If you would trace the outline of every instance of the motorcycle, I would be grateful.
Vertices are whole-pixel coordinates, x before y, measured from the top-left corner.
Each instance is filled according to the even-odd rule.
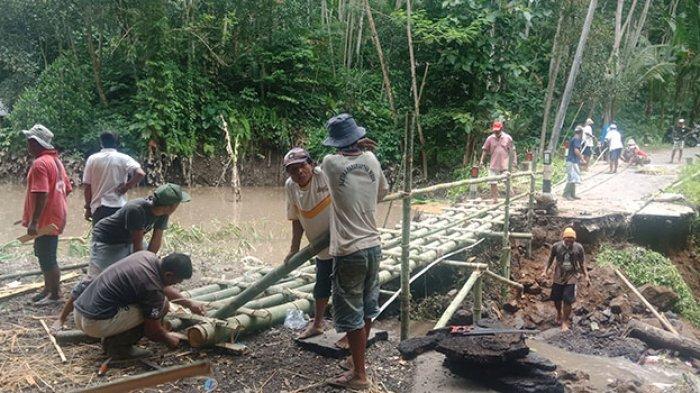
[[[696,124],[693,128],[688,130],[684,138],[685,146],[690,147],[696,147],[700,141],[700,124]],[[664,135],[663,141],[668,143],[672,142],[672,131],[670,128]]]

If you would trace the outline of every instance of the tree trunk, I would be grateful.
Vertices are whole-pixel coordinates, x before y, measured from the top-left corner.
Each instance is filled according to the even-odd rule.
[[[590,30],[590,29],[597,4],[597,0],[591,0],[589,6],[577,47],[571,67],[560,105],[556,115],[555,122],[552,129],[552,134],[549,142],[548,149],[553,152],[557,146],[559,137],[567,109],[570,102],[577,76],[580,69],[583,54]]]
[[[549,68],[547,89],[543,114],[543,120],[541,129],[540,142],[538,153],[538,156],[543,154],[546,136],[546,131],[548,124],[554,92],[561,62],[561,58],[559,41],[561,37],[561,29],[564,17],[564,9],[565,5],[561,3],[560,7],[559,16],[553,43]]]
[[[629,321],[627,329],[627,336],[639,339],[643,341],[653,348],[670,349],[678,352],[683,355],[700,359],[700,342],[687,337],[675,335],[666,331],[633,319]]]
[[[92,65],[93,77],[100,101],[103,106],[107,106],[108,104],[101,78],[101,56],[97,53],[92,36],[92,26],[88,23],[85,30],[86,40],[88,50]],[[98,47],[101,49],[101,35]]]

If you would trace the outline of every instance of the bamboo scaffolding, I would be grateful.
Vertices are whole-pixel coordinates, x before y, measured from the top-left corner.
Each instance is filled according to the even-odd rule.
[[[502,236],[502,247],[501,266],[501,270],[503,277],[508,278],[510,277],[510,245],[509,232],[510,210],[511,179],[508,173],[510,173],[512,169],[513,159],[513,153],[511,149],[508,158],[508,169],[507,177],[505,181],[504,222]],[[507,294],[507,288],[503,285],[501,291],[501,297],[505,298]]]
[[[457,310],[469,292],[475,284],[477,280],[483,273],[481,269],[477,269],[472,272],[469,278],[465,284],[460,290],[442,315],[434,327],[434,329],[437,329],[445,327],[453,315]]]
[[[411,198],[404,198],[402,202],[402,222],[401,245],[401,264],[400,277],[401,285],[400,289],[401,305],[400,313],[401,317],[400,338],[402,341],[410,337],[410,285],[409,281],[410,269],[409,257],[410,253],[409,245],[410,241],[411,203]],[[405,147],[404,160],[404,192],[410,194],[412,186],[413,154],[413,131],[416,124],[416,120],[417,113],[413,113],[411,117],[410,127],[406,128],[404,143]],[[415,89],[415,70],[413,62],[412,65],[412,73]],[[407,26],[410,41],[410,21]],[[416,110],[418,105],[416,100]],[[415,93],[417,98],[417,92],[413,92]]]

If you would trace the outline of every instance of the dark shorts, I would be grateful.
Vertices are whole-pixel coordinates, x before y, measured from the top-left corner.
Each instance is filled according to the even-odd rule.
[[[582,152],[583,156],[588,157],[590,157],[592,154],[592,148],[589,146],[588,146],[584,148]]]
[[[42,272],[49,271],[58,266],[57,259],[58,236],[41,236],[34,239],[34,254],[38,259]]]
[[[334,258],[332,285],[333,316],[336,330],[341,333],[360,329],[364,327],[364,320],[376,317],[379,312],[379,262],[381,258],[381,246],[377,246],[362,250],[349,255]]]
[[[618,160],[620,157],[622,151],[621,147],[620,149],[616,149],[610,150],[610,159],[614,161]]]
[[[331,279],[333,268],[333,260],[329,259],[325,260],[316,258],[316,280],[313,292],[314,299],[328,299],[331,295]]]
[[[92,214],[92,224],[93,226],[97,224],[100,220],[111,215],[119,210],[120,208],[113,207],[99,206]]]
[[[571,304],[575,302],[576,294],[575,284],[561,284],[553,283],[552,288],[550,296],[550,300],[557,302],[559,301],[563,301],[568,304]]]

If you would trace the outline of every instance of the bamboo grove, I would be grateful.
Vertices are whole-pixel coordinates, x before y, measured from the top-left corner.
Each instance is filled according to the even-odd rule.
[[[423,177],[471,162],[491,119],[501,117],[519,145],[533,148],[549,137],[590,0],[412,0],[410,45],[406,29],[409,3],[401,0],[10,0],[0,3],[0,99],[10,114],[0,120],[0,149],[11,150],[22,142],[16,131],[39,121],[55,131],[60,149],[84,155],[97,147],[95,137],[103,129],[119,130],[124,146],[143,157],[157,153],[177,161],[202,156],[227,155],[222,129],[226,123],[236,154],[244,158],[283,151],[293,145],[303,144],[320,157],[324,120],[341,111],[352,112],[378,142],[382,162],[399,165],[404,114],[419,106],[416,165]],[[573,124],[591,116],[600,125],[614,119],[627,134],[647,143],[657,141],[676,116],[697,122],[700,104],[700,4],[695,0],[600,0],[597,5],[578,77],[565,112],[562,134]]]

